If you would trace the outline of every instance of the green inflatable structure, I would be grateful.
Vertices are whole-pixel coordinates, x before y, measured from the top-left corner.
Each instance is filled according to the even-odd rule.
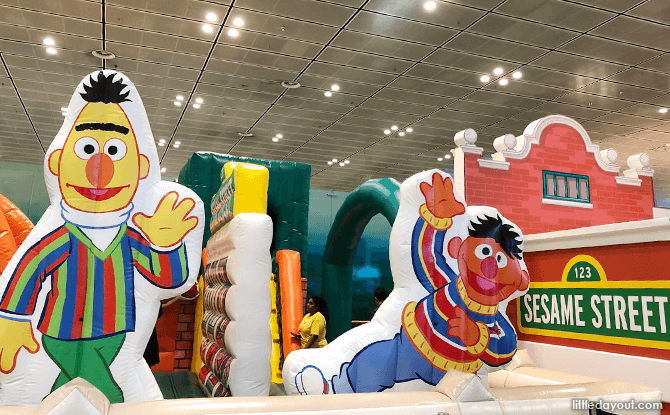
[[[271,251],[273,255],[278,250],[287,249],[298,251],[301,257],[301,275],[306,277],[307,259],[309,193],[311,174],[311,165],[303,163],[287,161],[273,161],[204,152],[197,152],[190,158],[180,172],[178,181],[182,184],[196,192],[205,204],[206,221],[203,248],[211,235],[209,226],[211,218],[210,204],[213,196],[219,189],[222,183],[223,167],[226,162],[232,161],[250,163],[265,166],[269,172],[268,195],[268,214],[273,220],[273,240]]]
[[[352,310],[352,266],[356,247],[366,226],[375,215],[381,214],[393,225],[399,206],[399,195],[400,183],[394,179],[385,178],[366,181],[352,192],[345,200],[336,215],[327,239],[323,257],[322,294],[327,301],[331,317],[327,329],[327,339],[331,341],[351,328]]]

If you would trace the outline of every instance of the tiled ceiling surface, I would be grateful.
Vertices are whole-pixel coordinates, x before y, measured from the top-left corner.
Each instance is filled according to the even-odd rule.
[[[628,155],[646,151],[651,157],[657,194],[670,194],[670,113],[659,113],[660,107],[670,107],[670,0],[440,0],[432,12],[423,8],[423,1],[405,0],[104,0],[0,0],[0,160],[42,164],[45,150],[63,123],[61,112],[82,77],[98,68],[120,69],[134,81],[143,99],[156,140],[163,139],[169,144],[157,147],[167,176],[174,177],[194,151],[210,151],[257,158],[300,161],[313,165],[312,188],[349,191],[371,178],[392,177],[401,180],[423,169],[449,166],[449,161],[437,161],[453,147],[453,134],[465,128],[475,128],[486,155],[493,152],[493,139],[505,133],[520,134],[529,122],[549,114],[564,114],[583,124],[594,143],[617,149],[623,169]],[[118,56],[105,62],[90,53],[103,48]],[[238,17],[245,21],[236,38],[228,34]],[[501,86],[492,71],[500,66],[509,85]],[[56,54],[48,54],[43,38],[53,37]],[[351,161],[344,167],[326,164],[332,158]],[[328,98],[323,95],[335,82],[341,89]],[[285,89],[281,81],[297,81],[301,88]],[[386,136],[383,130],[397,124],[400,130]],[[185,97],[181,107],[174,104],[177,94]],[[207,22],[207,13],[217,14],[215,22]],[[200,109],[192,107],[197,97],[203,100]],[[481,82],[481,75],[491,75],[491,82]],[[270,140],[278,133],[284,135],[277,143]],[[211,24],[213,31],[202,31],[203,24]],[[397,134],[409,126],[413,133]],[[510,77],[518,69],[523,78]],[[251,132],[252,138],[237,134]]]

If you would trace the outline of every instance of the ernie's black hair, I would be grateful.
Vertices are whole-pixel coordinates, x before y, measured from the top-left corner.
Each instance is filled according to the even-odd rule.
[[[118,104],[127,101],[132,101],[127,98],[131,90],[129,90],[122,94],[123,89],[128,87],[128,85],[124,84],[121,78],[114,83],[113,79],[116,73],[112,73],[107,76],[101,71],[97,75],[97,81],[92,74],[89,78],[90,86],[84,84],[85,93],[79,93],[84,100],[91,103],[100,102],[108,104],[109,103],[116,103]]]
[[[514,257],[521,260],[521,241],[519,240],[520,234],[514,231],[512,225],[503,223],[500,216],[492,217],[485,215],[483,219],[476,218],[481,222],[477,223],[473,221],[470,222],[469,235],[476,238],[491,238],[495,240],[509,257]]]

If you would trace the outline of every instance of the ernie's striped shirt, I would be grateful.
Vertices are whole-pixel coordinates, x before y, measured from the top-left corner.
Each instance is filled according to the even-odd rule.
[[[0,302],[0,310],[19,316],[32,315],[35,310],[37,296],[43,283],[48,276],[52,275],[51,289],[48,294],[38,328],[44,335],[64,340],[93,339],[135,330],[134,269],[154,285],[165,288],[175,288],[181,286],[188,278],[186,251],[183,243],[173,250],[166,252],[155,251],[140,233],[124,224],[120,228],[115,238],[104,251],[100,251],[82,231],[74,225],[67,223],[41,239],[24,254],[12,276]]]

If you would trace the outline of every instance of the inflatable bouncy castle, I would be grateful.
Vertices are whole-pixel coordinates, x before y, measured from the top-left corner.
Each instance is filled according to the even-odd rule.
[[[289,355],[284,366],[284,384],[288,393],[308,394],[366,392],[374,392],[389,389],[419,390],[435,386],[448,370],[487,373],[489,369],[509,362],[516,351],[516,334],[505,314],[506,302],[527,290],[530,280],[521,256],[523,239],[521,231],[491,207],[466,207],[465,202],[454,192],[452,178],[436,169],[414,175],[403,183],[400,190],[400,207],[392,228],[389,254],[394,281],[394,289],[375,315],[372,322],[351,330],[322,349],[302,350]]]
[[[45,155],[44,174],[51,205],[9,262],[0,279],[0,404],[30,406],[39,404],[49,394],[77,377],[97,387],[111,403],[162,399],[162,395],[142,355],[155,322],[161,300],[183,293],[194,284],[198,271],[204,223],[204,207],[196,194],[181,185],[161,181],[158,155],[142,101],[131,81],[119,72],[105,70],[91,73],[80,82],[71,98],[63,125]]]
[[[0,272],[2,272],[17,249],[25,239],[34,226],[28,218],[17,206],[4,196],[0,195],[0,229]]]

